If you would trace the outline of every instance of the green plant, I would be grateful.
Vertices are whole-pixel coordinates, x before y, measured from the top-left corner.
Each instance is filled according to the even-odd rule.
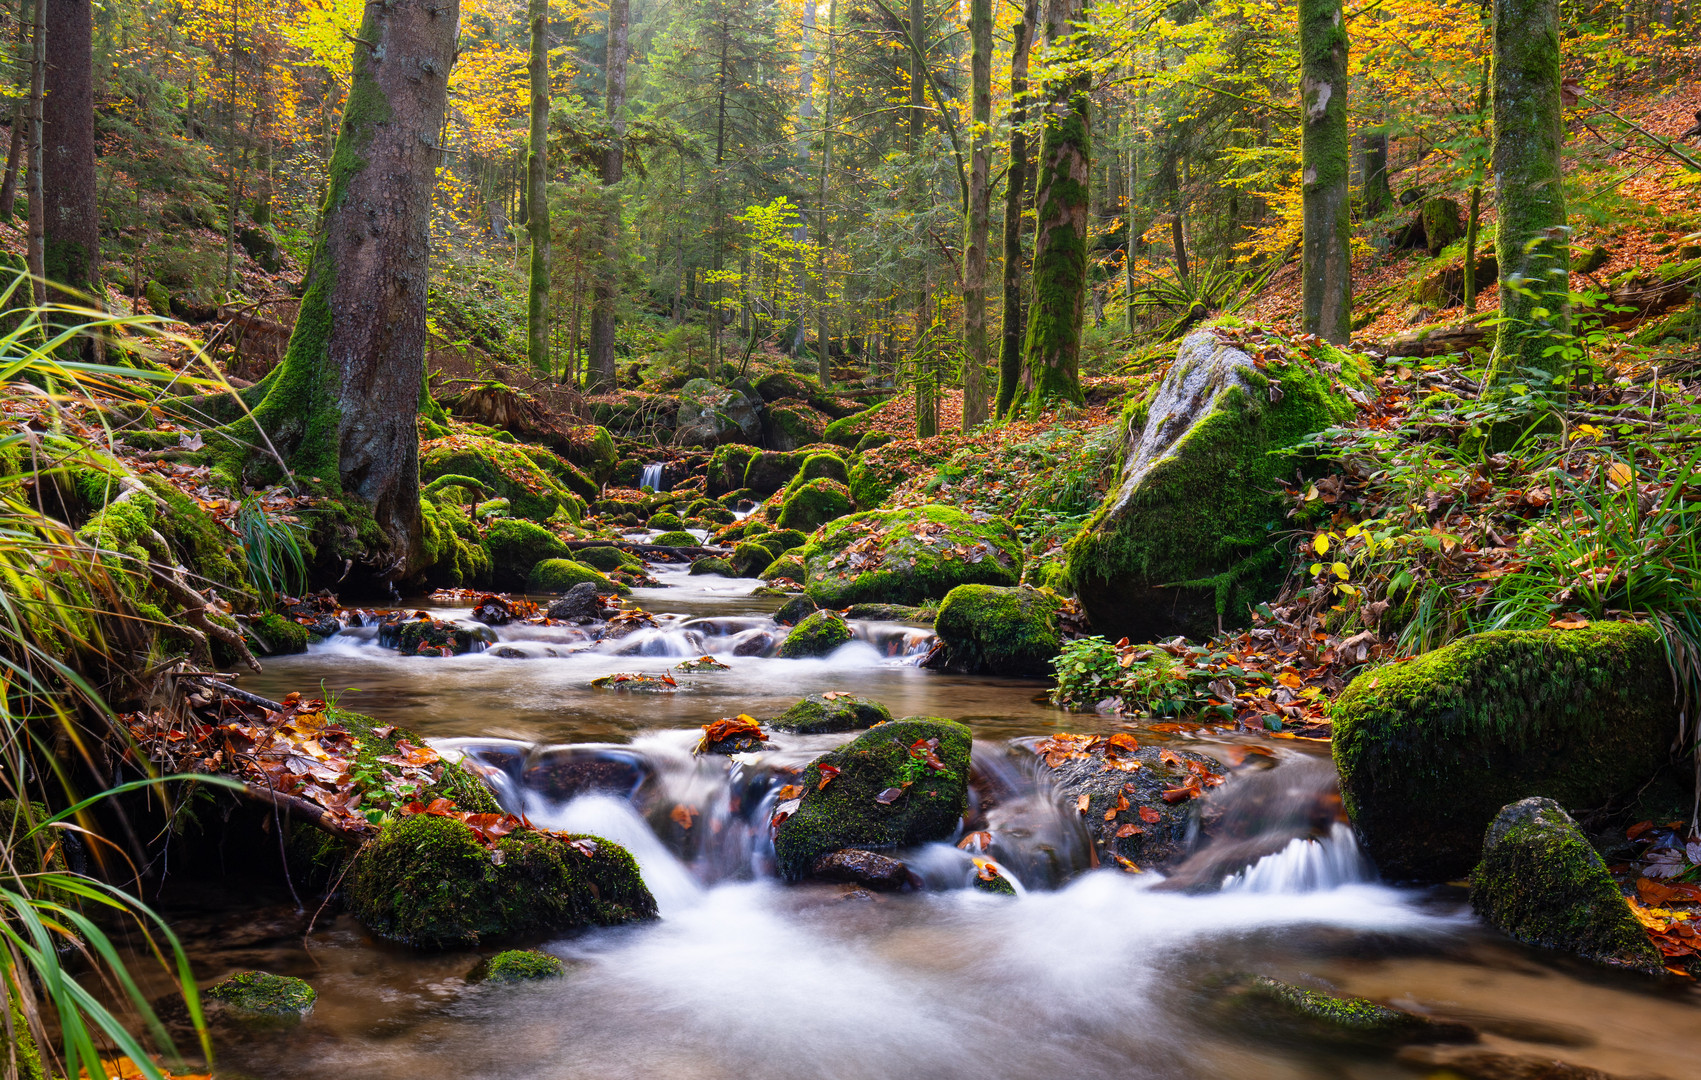
[[[236,526],[242,537],[242,545],[251,579],[269,598],[279,595],[299,595],[305,588],[307,577],[306,561],[300,545],[302,530],[300,524],[272,515],[255,496],[249,495],[240,503],[236,516]]]
[[[1055,701],[1064,707],[1091,708],[1098,702],[1117,693],[1122,671],[1115,646],[1104,637],[1095,635],[1068,642],[1053,662],[1057,680],[1053,695]]]

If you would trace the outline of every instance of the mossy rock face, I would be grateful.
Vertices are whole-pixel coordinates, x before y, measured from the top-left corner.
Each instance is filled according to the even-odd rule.
[[[307,650],[310,634],[307,628],[280,614],[272,612],[262,616],[251,625],[252,633],[261,640],[269,653],[275,655],[303,653]]]
[[[797,658],[825,656],[852,639],[853,634],[845,619],[835,611],[821,610],[809,615],[793,627],[780,647],[778,655],[783,658]]]
[[[518,588],[524,585],[533,567],[544,560],[569,558],[570,550],[553,532],[531,521],[515,519],[495,519],[488,525],[483,542],[491,557],[493,581],[501,588]]]
[[[827,523],[852,513],[855,507],[848,488],[844,483],[832,479],[818,478],[803,484],[785,498],[778,521],[781,528],[809,533]]]
[[[774,370],[760,374],[752,384],[757,393],[767,402],[775,402],[787,399],[807,400],[820,393],[820,387],[812,381],[796,373]]]
[[[653,544],[663,546],[689,547],[700,546],[701,542],[697,537],[686,531],[677,529],[660,533],[648,542]]]
[[[472,624],[446,621],[426,616],[421,618],[407,618],[381,624],[377,637],[380,645],[395,649],[405,655],[442,655],[446,649],[448,655],[458,655],[481,650],[495,641],[494,634],[486,627]]]
[[[756,447],[738,443],[729,443],[716,448],[710,458],[706,471],[706,491],[711,498],[719,498],[742,492],[745,474],[751,459],[760,452]]]
[[[217,1003],[234,1018],[282,1021],[300,1021],[312,1011],[318,994],[305,980],[255,971],[248,971],[229,976],[206,990],[203,995],[210,1001]]]
[[[596,484],[604,484],[610,481],[619,462],[618,454],[612,436],[605,428],[595,425],[580,425],[568,429],[565,443],[557,442],[561,456],[575,466]]]
[[[773,560],[759,575],[762,580],[771,582],[783,579],[801,584],[807,573],[806,565],[793,554],[787,554]]]
[[[683,522],[678,515],[671,512],[660,512],[651,516],[646,524],[648,528],[663,532],[681,530]]]
[[[1234,1023],[1263,1034],[1302,1044],[1322,1043],[1357,1048],[1391,1048],[1410,1043],[1465,1042],[1474,1040],[1474,1033],[1465,1025],[1437,1021],[1361,998],[1343,997],[1292,985],[1264,976],[1239,976],[1219,988],[1219,1008]]]
[[[788,882],[801,880],[820,856],[843,849],[881,850],[950,839],[956,831],[966,806],[972,735],[965,725],[939,718],[913,717],[875,726],[845,746],[809,764],[800,782],[805,791],[796,809],[774,829],[778,873]],[[839,770],[823,787],[822,765]],[[925,755],[930,750],[943,768],[934,768]],[[937,749],[927,744],[937,739]]]
[[[923,625],[933,625],[937,617],[937,608],[930,605],[901,605],[878,603],[857,603],[844,609],[847,619],[860,620],[911,623]]]
[[[696,560],[692,563],[689,573],[694,576],[711,575],[733,578],[740,576],[730,561],[721,557],[708,556]]]
[[[802,464],[785,488],[788,498],[805,484],[813,480],[822,479],[832,480],[848,486],[849,478],[847,466],[840,456],[830,453],[813,453],[804,459]]]
[[[434,586],[463,587],[490,581],[493,569],[490,553],[479,533],[473,517],[464,507],[446,498],[442,500],[428,496],[421,499],[422,547],[428,564],[425,570],[427,582]]]
[[[1450,198],[1438,196],[1426,199],[1421,208],[1421,217],[1426,246],[1431,255],[1437,255],[1445,248],[1463,238],[1466,226],[1464,214],[1457,202]]]
[[[820,441],[827,422],[826,418],[807,406],[793,404],[773,405],[765,411],[762,422],[765,439],[769,447],[778,450],[794,450]]]
[[[760,452],[749,459],[741,487],[751,490],[754,499],[764,499],[786,486],[808,456],[806,451],[769,451]]]
[[[1332,750],[1340,776],[1343,801],[1370,858],[1393,880],[1446,881],[1464,877],[1477,861],[1484,831],[1504,805],[1537,795],[1573,808],[1596,808],[1633,795],[1666,762],[1679,724],[1663,647],[1654,629],[1632,623],[1598,623],[1583,629],[1492,632],[1470,636],[1407,662],[1384,666],[1358,675],[1334,703]]]
[[[756,541],[743,541],[736,544],[730,561],[740,577],[753,577],[773,561],[774,553],[766,546]]]
[[[461,433],[424,442],[420,451],[420,476],[423,483],[447,475],[468,476],[481,482],[489,494],[508,498],[510,515],[541,523],[563,513],[574,522],[581,519],[586,501],[596,499],[597,484],[564,459],[546,449],[519,445],[491,437]]]
[[[1289,450],[1304,438],[1354,414],[1340,387],[1356,385],[1369,373],[1362,360],[1315,343],[1308,359],[1273,361],[1260,369],[1246,353],[1220,339],[1216,331],[1203,329],[1184,338],[1171,369],[1150,399],[1128,410],[1130,441],[1120,484],[1067,547],[1071,580],[1097,633],[1142,643],[1181,635],[1206,639],[1219,627],[1244,625],[1251,605],[1274,595],[1286,567],[1280,481],[1293,478],[1297,458]]]
[[[627,593],[630,589],[611,580],[595,569],[570,559],[559,558],[542,560],[533,567],[527,579],[527,590],[536,593],[564,593],[581,583],[590,583],[601,593]]]
[[[802,546],[808,539],[807,533],[796,529],[783,528],[763,534],[759,542],[777,557],[785,552]]]
[[[13,868],[19,874],[37,873],[43,869],[41,860],[44,853],[48,856],[48,870],[63,871],[67,868],[63,844],[54,842],[59,833],[41,826],[51,815],[45,804],[30,801],[26,815],[24,804],[15,799],[0,800],[0,843],[10,855]],[[30,836],[32,828],[37,830]]]
[[[823,433],[823,440],[849,448],[856,447],[865,434],[869,433],[880,405],[875,406],[834,421],[826,426]]]
[[[1471,876],[1471,906],[1484,921],[1526,944],[1570,952],[1601,963],[1657,973],[1663,970],[1663,959],[1623,898],[1602,860],[1572,819],[1553,799],[1528,798],[1504,807],[1489,825],[1483,844],[1482,859]]]
[[[370,931],[382,938],[422,948],[472,947],[485,939],[619,924],[656,917],[655,902],[642,880],[636,863],[622,847],[597,837],[576,838],[584,843],[569,843],[554,835],[523,828],[499,839],[491,849],[479,843],[466,825],[450,817],[418,814],[390,823],[361,851],[349,873],[347,895],[350,909]]]
[[[1061,603],[1056,597],[1030,589],[965,584],[948,593],[939,607],[934,627],[947,652],[947,667],[973,674],[995,674],[1032,678],[1048,677],[1052,672],[1052,661],[1062,649],[1058,618]]]
[[[869,432],[861,437],[855,445],[854,450],[857,454],[880,447],[896,441],[897,436],[883,432]]]
[[[585,565],[606,573],[619,570],[642,572],[646,569],[646,565],[640,557],[612,546],[577,549],[573,556],[574,560]]]
[[[834,733],[863,730],[892,720],[889,710],[877,701],[855,696],[836,696],[829,698],[821,694],[811,694],[795,703],[779,716],[769,721],[769,725],[777,730],[806,734]]]
[[[143,473],[141,480],[151,493],[165,504],[165,512],[158,517],[156,527],[175,550],[182,565],[204,578],[234,588],[246,586],[248,579],[246,568],[238,566],[231,556],[236,550],[230,532],[223,527],[193,499],[159,476]]]
[[[1004,519],[981,514],[970,515],[950,507],[931,505],[907,509],[863,512],[825,524],[797,554],[807,565],[806,591],[822,607],[842,608],[857,603],[917,604],[929,600],[940,600],[955,587],[965,584],[1016,586],[1021,574],[1022,556],[1015,529]]]
[[[759,402],[753,402],[738,389],[719,386],[705,379],[691,379],[679,390],[674,439],[676,445],[713,447],[730,442],[755,442],[760,436],[762,431],[758,412]]]
[[[512,983],[543,980],[560,977],[566,974],[567,966],[560,958],[534,950],[505,950],[481,964],[474,974],[479,980],[497,983]]]

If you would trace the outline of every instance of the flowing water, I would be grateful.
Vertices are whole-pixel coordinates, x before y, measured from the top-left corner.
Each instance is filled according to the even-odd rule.
[[[1476,924],[1458,890],[1410,891],[1381,885],[1334,813],[1333,772],[1324,754],[1279,744],[1275,758],[1246,753],[1232,734],[1192,737],[1135,729],[1142,742],[1170,739],[1222,759],[1233,776],[1210,796],[1217,810],[1210,837],[1167,876],[1089,869],[1088,842],[1073,808],[1058,807],[1025,746],[1050,731],[1121,730],[1116,720],[1054,711],[1035,682],[950,676],[914,666],[931,635],[899,624],[858,624],[857,639],[825,660],[774,660],[773,600],[748,596],[755,583],[660,571],[667,588],[635,591],[634,600],[659,616],[657,628],[595,646],[572,628],[498,627],[490,650],[451,659],[406,658],[382,649],[360,629],[276,662],[243,686],[273,696],[323,685],[348,706],[415,729],[485,774],[507,806],[551,826],[602,835],[630,848],[662,910],[658,923],[566,936],[540,946],[570,963],[568,978],[515,987],[470,983],[477,953],[422,954],[373,942],[351,918],[298,911],[288,898],[242,890],[165,902],[204,979],[252,966],[310,979],[321,997],[300,1029],[233,1039],[220,1048],[223,1065],[245,1075],[287,1077],[801,1080],[805,1078],[1252,1078],[1452,1076],[1382,1056],[1270,1041],[1213,1006],[1212,980],[1244,972],[1375,998],[1477,1026],[1487,1048],[1589,1065],[1622,1076],[1701,1076],[1701,997],[1692,989],[1617,976],[1512,945]],[[904,855],[924,889],[878,896],[840,886],[783,887],[772,880],[765,824],[777,789],[799,765],[848,737],[776,735],[769,751],[732,759],[692,756],[698,725],[740,712],[773,717],[803,693],[845,689],[884,701],[894,712],[959,718],[975,731],[973,818],[992,835],[990,853],[1022,889],[1015,899],[974,892],[971,857],[946,843]],[[663,695],[591,690],[590,679],[617,671],[659,672],[708,652],[731,668],[679,677],[680,690]],[[671,813],[683,804],[696,813],[689,831]]]

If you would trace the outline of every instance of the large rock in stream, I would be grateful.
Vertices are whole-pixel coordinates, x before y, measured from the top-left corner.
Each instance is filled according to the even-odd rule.
[[[1659,634],[1645,624],[1599,622],[1583,629],[1492,632],[1468,636],[1430,654],[1360,673],[1334,703],[1332,752],[1340,775],[1343,801],[1368,856],[1392,880],[1438,882],[1463,878],[1477,862],[1484,832],[1503,806],[1538,795],[1578,812],[1628,801],[1669,760],[1679,724],[1671,677]]]
[[[811,600],[824,607],[841,608],[858,603],[916,604],[944,598],[952,589],[965,584],[1015,586],[1020,578],[1023,558],[1015,528],[1005,519],[981,513],[969,514],[939,504],[855,514],[826,524],[795,554],[807,568],[806,591]]]
[[[1224,781],[1221,768],[1214,760],[1188,750],[1139,743],[1131,735],[1093,736],[1064,733],[1039,742],[1032,748],[1041,760],[1040,774],[1066,812],[1079,813],[1099,860],[1107,865],[1122,859],[1143,871],[1178,863],[1187,853],[1190,834],[1209,804],[1200,800],[1206,791]]]
[[[1069,575],[1097,633],[1142,643],[1180,635],[1206,639],[1222,625],[1244,625],[1250,605],[1274,595],[1286,567],[1280,540],[1282,509],[1279,482],[1292,479],[1297,457],[1290,450],[1307,436],[1351,417],[1354,407],[1341,388],[1359,385],[1369,376],[1365,361],[1322,343],[1288,349],[1292,359],[1256,359],[1224,338],[1223,331],[1207,329],[1186,336],[1167,375],[1148,398],[1132,406],[1126,414],[1128,441],[1120,485],[1068,546]]]
[[[934,626],[942,647],[938,666],[967,673],[1039,678],[1052,674],[1052,662],[1061,650],[1059,619],[1061,601],[1054,595],[1029,588],[1008,588],[983,585],[960,585],[948,593],[938,610]]]
[[[872,727],[850,743],[810,763],[799,782],[803,793],[794,805],[782,804],[773,833],[778,874],[791,883],[803,879],[822,856],[844,849],[876,851],[949,839],[955,832],[966,807],[972,736],[966,725],[939,718],[911,717]]]
[[[680,389],[678,410],[675,422],[675,443],[686,446],[715,446],[730,442],[756,442],[762,431],[759,412],[759,402],[753,402],[737,389],[719,386],[705,379],[691,379]]]

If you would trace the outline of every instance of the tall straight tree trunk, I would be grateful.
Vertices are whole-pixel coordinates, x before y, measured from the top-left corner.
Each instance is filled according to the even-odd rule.
[[[41,187],[45,199],[43,265],[46,278],[64,290],[51,290],[64,302],[88,303],[82,295],[93,291],[99,280],[99,215],[95,161],[92,79],[93,22],[91,0],[39,0],[45,10],[46,38],[42,109]]]
[[[1003,312],[999,375],[994,412],[1000,418],[1007,418],[1011,412],[1020,387],[1023,333],[1022,280],[1023,264],[1022,229],[1028,156],[1027,137],[1021,126],[1025,123],[1029,60],[1037,17],[1037,0],[1025,0],[1021,21],[1012,28],[1010,140],[1003,228]]]
[[[227,216],[225,235],[225,258],[222,285],[224,299],[228,301],[233,281],[235,264],[235,239],[239,217],[241,188],[237,131],[238,93],[238,69],[239,0],[230,0],[230,30],[228,95],[226,118]]]
[[[1341,0],[1300,0],[1298,12],[1301,61],[1303,208],[1302,303],[1304,331],[1336,344],[1346,344],[1351,334],[1350,279],[1350,143],[1347,112],[1348,46]]]
[[[29,201],[26,254],[27,266],[32,277],[32,299],[38,306],[46,301],[45,235],[46,207],[43,179],[43,154],[44,142],[43,123],[46,58],[46,0],[36,0],[32,33],[30,106],[30,122],[26,186]]]
[[[10,222],[14,216],[17,183],[25,153],[25,135],[28,125],[28,110],[30,99],[26,82],[15,106],[12,118],[10,142],[3,180],[0,180],[0,221]],[[20,0],[18,23],[16,30],[16,50],[19,74],[31,71],[26,50],[29,43],[27,29],[33,20],[31,9],[34,0]]]
[[[1023,405],[1034,418],[1046,404],[1059,401],[1082,402],[1078,366],[1087,272],[1090,141],[1088,76],[1082,75],[1060,80],[1052,90],[1041,141],[1036,190],[1036,236],[1033,269],[1034,297],[1028,320],[1023,370]],[[1046,16],[1046,39],[1067,59],[1085,54],[1085,32],[1075,26],[1085,18],[1086,0],[1050,0]]]
[[[827,277],[831,242],[828,221],[828,197],[832,152],[833,120],[836,91],[836,29],[838,0],[830,0],[827,24],[827,64],[826,97],[821,131],[822,153],[817,197],[818,239],[817,275],[816,280],[817,302],[818,380],[824,389],[832,385],[828,308],[829,292]]]
[[[1482,184],[1480,178],[1471,187],[1465,241],[1465,256],[1463,290],[1464,313],[1468,316],[1475,313],[1479,286],[1477,279],[1477,249],[1479,236]],[[1488,104],[1492,64],[1490,59],[1484,59],[1476,108],[1480,118]],[[1482,124],[1479,119],[1478,134],[1482,135]]]
[[[417,422],[424,375],[430,215],[440,154],[433,146],[442,120],[460,20],[458,0],[391,0],[367,5],[353,52],[351,83],[332,160],[321,230],[310,260],[299,312],[283,361],[258,389],[265,395],[251,415],[304,488],[339,493],[367,508],[391,544],[392,563],[380,574],[394,581],[422,568]],[[235,427],[240,449],[253,453],[259,435],[246,422]]]
[[[1566,220],[1561,163],[1564,134],[1561,83],[1558,0],[1495,0],[1492,79],[1493,171],[1499,219],[1496,238],[1501,319],[1492,358],[1490,377],[1521,379],[1523,369],[1535,368],[1557,377],[1565,366],[1562,355],[1545,353],[1569,335],[1568,278],[1569,254],[1564,232]]]
[[[548,348],[548,307],[550,272],[550,234],[547,198],[549,86],[548,53],[548,0],[530,0],[528,11],[531,38],[528,70],[530,81],[530,126],[527,159],[528,233],[530,244],[527,321],[527,341],[528,361],[535,372],[548,376],[551,370]]]
[[[1365,213],[1367,217],[1380,215],[1393,207],[1393,198],[1388,176],[1388,137],[1384,130],[1364,134],[1365,165],[1364,190]]]
[[[716,372],[723,357],[722,333],[725,321],[720,302],[724,285],[719,276],[724,267],[725,247],[725,216],[722,185],[726,146],[726,122],[728,86],[730,75],[728,64],[729,30],[723,21],[717,73],[716,142],[713,182],[713,230],[712,279],[707,314],[711,321],[710,366],[712,372]]]
[[[611,0],[608,20],[605,105],[611,129],[611,141],[604,155],[602,171],[605,201],[601,272],[597,275],[593,289],[588,375],[592,391],[615,388],[615,308],[618,292],[622,215],[616,187],[623,177],[627,67],[629,52],[629,0]]]
[[[962,431],[967,432],[987,419],[986,373],[989,355],[986,321],[986,289],[987,251],[990,235],[990,158],[992,27],[992,0],[970,0],[969,19],[971,43],[971,116],[972,120],[969,185],[969,210],[967,215],[964,266],[964,331],[967,367],[963,380]]]

